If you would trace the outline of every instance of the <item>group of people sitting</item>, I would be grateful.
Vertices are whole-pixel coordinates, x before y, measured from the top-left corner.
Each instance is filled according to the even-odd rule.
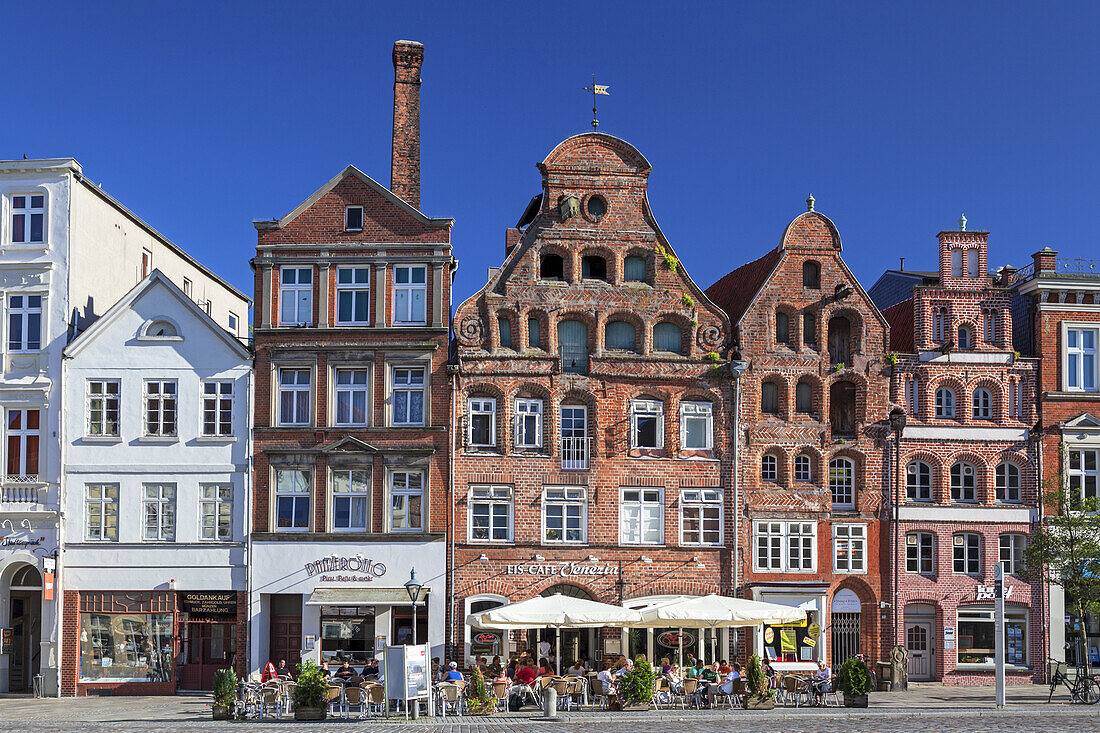
[[[375,679],[379,678],[379,668],[377,659],[372,657],[364,665],[360,671],[356,670],[346,658],[342,659],[340,665],[335,671],[331,671],[328,659],[322,659],[320,666],[322,673],[326,679],[333,679],[345,683],[352,678]],[[297,675],[289,668],[285,659],[280,659],[277,666],[271,662],[266,665],[261,675],[261,683],[273,679],[295,680]]]

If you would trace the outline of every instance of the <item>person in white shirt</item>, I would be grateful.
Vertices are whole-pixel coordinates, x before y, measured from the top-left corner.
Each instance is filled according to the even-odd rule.
[[[586,673],[587,669],[583,658],[578,658],[566,671],[568,675],[582,676]]]
[[[708,702],[712,708],[714,704],[713,699],[718,694],[733,694],[734,681],[740,679],[740,674],[741,668],[740,664],[735,662],[723,681],[719,684],[713,684],[707,687],[707,694]]]

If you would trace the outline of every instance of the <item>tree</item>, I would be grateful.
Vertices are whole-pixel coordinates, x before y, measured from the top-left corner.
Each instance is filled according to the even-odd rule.
[[[1079,620],[1080,638],[1086,672],[1089,664],[1085,630],[1085,618],[1087,613],[1100,613],[1100,514],[1097,499],[1068,495],[1061,487],[1045,492],[1044,498],[1047,514],[1042,524],[1036,528],[1024,553],[1025,564],[1024,575],[1030,579],[1039,579],[1063,589],[1067,607]]]

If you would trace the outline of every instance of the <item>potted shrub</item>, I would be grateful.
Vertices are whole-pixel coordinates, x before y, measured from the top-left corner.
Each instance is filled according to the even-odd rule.
[[[868,707],[868,694],[871,688],[871,677],[870,672],[863,660],[853,657],[845,661],[841,666],[837,674],[838,687],[843,694],[845,707]]]
[[[760,657],[752,654],[746,668],[744,678],[746,690],[744,701],[745,709],[774,709],[774,690],[770,689],[762,669]]]
[[[234,669],[220,669],[215,672],[213,680],[213,693],[212,714],[213,720],[230,720],[235,701],[238,681]]]
[[[639,656],[635,662],[632,669],[620,679],[617,692],[609,702],[609,709],[615,710],[636,709],[648,709],[653,700],[655,675],[652,667],[644,657]]]
[[[293,701],[295,705],[295,720],[325,720],[327,713],[327,682],[319,666],[310,658],[298,664],[298,672],[297,683],[293,695]]]
[[[469,715],[490,715],[496,711],[497,703],[496,699],[488,690],[480,667],[475,665],[470,676],[468,688],[466,694],[466,708]]]

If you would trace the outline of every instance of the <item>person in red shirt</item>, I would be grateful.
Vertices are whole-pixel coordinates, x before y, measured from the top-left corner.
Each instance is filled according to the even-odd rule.
[[[526,685],[532,684],[538,675],[535,669],[528,664],[524,664],[516,673],[515,680],[520,683]]]

